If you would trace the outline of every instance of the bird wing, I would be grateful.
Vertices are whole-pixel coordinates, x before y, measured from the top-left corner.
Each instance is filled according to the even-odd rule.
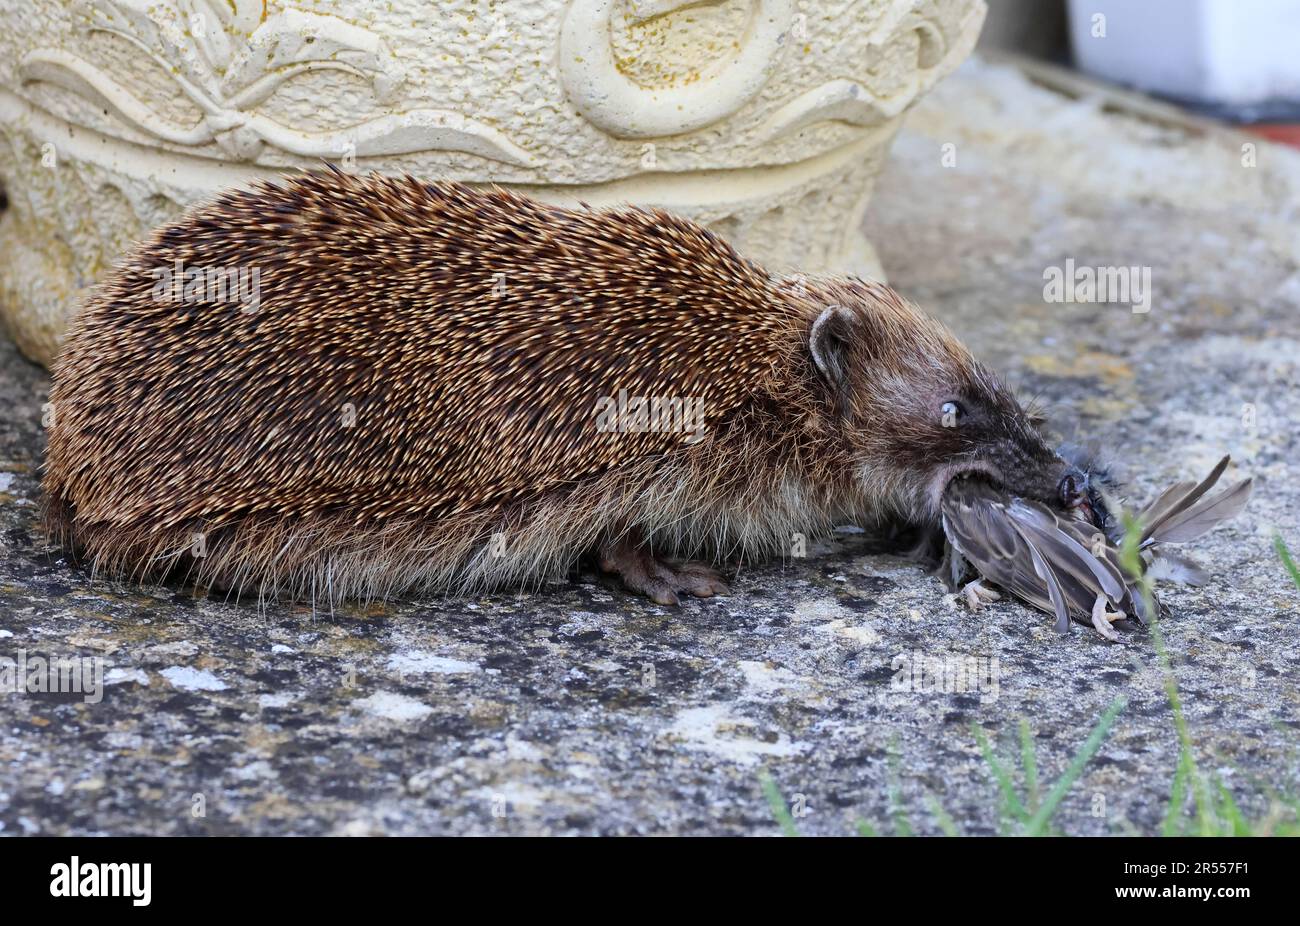
[[[1246,479],[1208,498],[1163,517],[1158,523],[1148,526],[1144,532],[1148,537],[1145,544],[1188,542],[1201,536],[1221,523],[1238,515],[1243,509],[1249,499],[1252,489],[1252,479]]]
[[[1008,509],[1020,528],[1042,552],[1055,571],[1067,596],[1071,611],[1082,623],[1091,623],[1092,608],[1099,596],[1104,596],[1113,608],[1132,616],[1144,624],[1151,618],[1139,590],[1122,568],[1119,551],[1102,537],[1099,545],[1074,519],[1060,517],[1038,503],[1017,499]]]
[[[1085,534],[1075,520],[1059,517],[1041,504],[1017,498],[1008,510],[1023,530],[1032,532],[1039,545],[1051,551],[1053,560],[1082,581],[1096,587],[1114,602],[1119,602],[1125,594],[1125,580],[1118,563],[1110,554],[1113,550],[1101,535],[1103,555],[1100,559],[1095,553],[1096,546],[1089,535]]]
[[[1159,496],[1139,514],[1145,526],[1140,541],[1145,545],[1156,532],[1171,519],[1186,511],[1216,483],[1230,462],[1230,456],[1225,455],[1201,483],[1193,485],[1187,482],[1180,482],[1171,487]]]
[[[1193,481],[1180,481],[1170,486],[1137,513],[1144,524],[1149,524],[1164,517],[1168,510],[1196,487],[1197,483]]]

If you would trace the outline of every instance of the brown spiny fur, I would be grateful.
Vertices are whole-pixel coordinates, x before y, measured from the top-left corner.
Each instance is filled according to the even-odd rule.
[[[844,522],[898,515],[925,522],[936,515],[930,484],[936,442],[953,438],[920,417],[951,390],[973,391],[1006,426],[1027,427],[1024,414],[951,335],[878,283],[774,278],[702,227],[657,210],[581,211],[547,206],[508,191],[319,172],[224,195],[148,237],[99,288],[71,327],[56,366],[45,488],[47,530],[102,570],[141,579],[180,570],[200,584],[319,602],[532,583],[564,574],[582,553],[636,530],[658,551],[718,557],[780,554],[796,531],[811,536]],[[703,440],[691,443],[681,433],[597,431],[595,404],[624,390],[631,396],[698,397],[708,422]],[[179,261],[190,268],[259,268],[260,304],[250,313],[234,301],[181,304],[154,296],[155,271]],[[844,366],[839,379],[810,360],[810,325],[826,316],[827,351]],[[941,449],[946,466],[969,451],[961,442]],[[191,555],[196,533],[203,537],[204,556]]]

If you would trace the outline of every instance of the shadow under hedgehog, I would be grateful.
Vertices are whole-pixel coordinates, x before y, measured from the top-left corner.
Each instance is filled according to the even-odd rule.
[[[788,552],[794,535],[824,536],[838,524],[904,523],[937,532],[944,490],[957,476],[979,474],[1014,495],[1061,508],[1060,487],[1072,468],[1049,447],[1036,419],[938,322],[920,313],[885,285],[861,280],[773,276],[701,226],[659,210],[559,209],[504,190],[334,171],[311,173],[226,193],[151,234],[98,286],[71,328],[54,369],[44,520],[53,538],[103,571],[136,579],[182,574],[203,586],[318,603],[529,585],[564,576],[585,553],[658,603],[727,591],[717,572],[692,560],[762,559]],[[233,268],[257,283],[256,299],[236,299],[220,285]],[[699,413],[689,428],[667,413],[687,404]],[[160,287],[160,276],[175,272],[186,283]]]

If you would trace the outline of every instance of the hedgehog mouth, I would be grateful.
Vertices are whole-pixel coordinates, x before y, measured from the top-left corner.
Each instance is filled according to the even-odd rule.
[[[999,487],[1005,485],[1000,473],[992,464],[963,462],[942,466],[931,480],[928,499],[933,511],[937,512],[941,510],[944,497],[952,485],[963,479],[978,479]]]
[[[1062,493],[1068,476],[1061,479],[1061,493],[1056,504],[1048,506],[1075,520],[1105,531],[1108,523],[1108,510],[1096,489],[1089,484],[1067,497]],[[985,464],[974,464],[964,463],[950,467],[936,475],[932,488],[934,504],[941,508],[945,498],[956,485],[965,480],[978,480],[999,490],[1006,491],[1008,487],[995,467]]]

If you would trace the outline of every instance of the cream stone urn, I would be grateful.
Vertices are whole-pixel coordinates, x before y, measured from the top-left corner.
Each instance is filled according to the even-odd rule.
[[[983,0],[190,0],[0,0],[0,177],[9,204],[0,219],[0,312],[24,353],[49,363],[82,294],[135,239],[216,190],[329,161],[355,171],[408,172],[423,178],[503,184],[558,203],[659,205],[701,220],[770,268],[881,274],[873,251],[858,229],[871,187],[905,109],[971,51],[985,12]]]

